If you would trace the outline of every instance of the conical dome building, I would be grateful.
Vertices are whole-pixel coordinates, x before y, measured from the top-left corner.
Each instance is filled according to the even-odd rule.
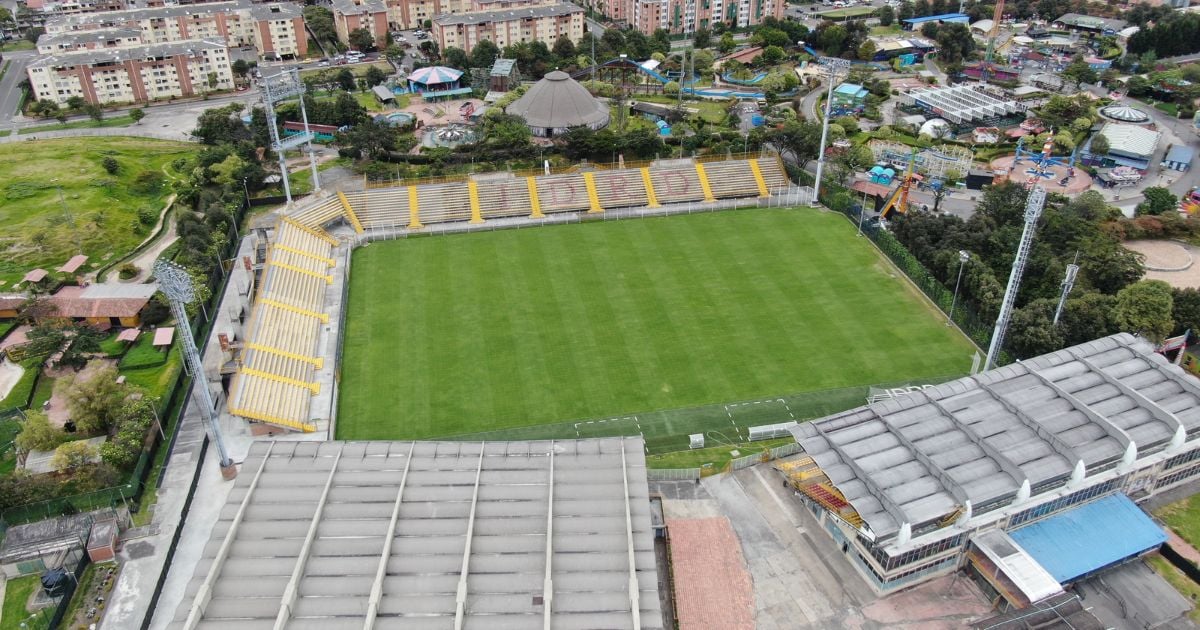
[[[594,130],[605,127],[610,119],[608,106],[594,97],[581,85],[564,72],[556,70],[548,73],[525,94],[506,108],[506,112],[523,118],[535,136],[548,137],[564,133],[572,127],[586,126]]]

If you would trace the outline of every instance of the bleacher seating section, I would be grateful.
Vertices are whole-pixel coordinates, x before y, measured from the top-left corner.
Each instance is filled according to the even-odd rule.
[[[461,221],[477,222],[506,217],[528,217],[565,212],[605,210],[707,200],[760,197],[789,184],[779,157],[771,157],[698,163],[690,159],[663,160],[642,168],[626,168],[531,176],[497,173],[474,176],[471,182],[445,182],[379,188],[344,194],[351,210],[347,211],[337,197],[328,197],[289,216],[306,226],[321,227],[343,218],[353,226],[352,215],[365,230],[406,227]]]
[[[318,348],[318,339],[321,327],[329,318],[323,312],[325,295],[331,276],[333,239],[317,227],[306,226],[289,217],[277,224],[273,243],[269,249],[256,296],[254,309],[246,328],[240,366],[231,388],[229,411],[238,416],[300,431],[313,431],[316,427],[310,420],[309,408],[312,395],[319,391],[314,374],[323,364]],[[314,221],[326,214],[309,209],[302,216]],[[333,200],[341,213],[341,202],[334,196]]]

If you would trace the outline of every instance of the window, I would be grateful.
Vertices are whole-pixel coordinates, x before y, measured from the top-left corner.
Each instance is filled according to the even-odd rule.
[[[1164,466],[1164,470],[1169,470],[1200,458],[1200,448],[1199,448],[1174,456],[1167,460]]]
[[[959,534],[952,537],[943,539],[903,553],[894,557],[887,554],[882,547],[869,542],[860,535],[857,539],[869,550],[872,557],[887,571],[917,562],[931,556],[939,554],[953,548],[961,547],[963,535]]]
[[[1123,478],[1116,478],[1095,486],[1066,495],[1018,513],[1010,518],[1009,527],[1016,527],[1027,522],[1037,520],[1061,510],[1089,500],[1111,492],[1119,488]]]
[[[1155,490],[1172,484],[1177,482],[1194,476],[1200,473],[1200,465],[1195,465],[1166,475],[1158,479],[1155,483]]]

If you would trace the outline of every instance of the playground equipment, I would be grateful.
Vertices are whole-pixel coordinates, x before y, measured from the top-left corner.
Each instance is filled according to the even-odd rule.
[[[1200,216],[1200,188],[1193,188],[1189,193],[1184,196],[1180,206],[1180,211],[1193,216]]]
[[[911,152],[910,157],[904,179],[901,183],[888,199],[881,212],[881,216],[884,220],[890,218],[892,212],[897,211],[903,214],[907,212],[909,193],[913,180],[920,177],[914,173],[914,167],[918,150],[914,147]]]
[[[988,36],[988,42],[984,61],[980,68],[981,73],[980,77],[985,83],[995,76],[995,69],[994,60],[995,46],[998,35],[1005,4],[1005,0],[998,0],[995,7],[993,17],[993,24]]]
[[[935,147],[919,150],[915,158],[915,171],[923,175],[944,180],[947,172],[951,170],[957,171],[960,175],[968,173],[972,168],[974,155],[969,148],[956,145],[943,144]],[[907,167],[913,147],[897,142],[882,140],[873,140],[868,144],[876,163],[900,169]]]
[[[1142,173],[1136,169],[1128,166],[1119,166],[1114,168],[1105,175],[1104,179],[1108,182],[1111,187],[1118,188],[1130,187],[1136,185],[1143,177]]]
[[[1067,168],[1067,180],[1075,175],[1074,169],[1077,159],[1077,149],[1072,151],[1069,157],[1055,157],[1051,155],[1053,147],[1053,129],[1050,129],[1050,136],[1043,145],[1041,152],[1034,152],[1024,147],[1024,137],[1018,139],[1016,150],[1016,156],[1012,166],[1015,173],[1023,159],[1028,159],[1033,165],[1026,171],[1030,181],[1034,182],[1051,177],[1051,168],[1057,166]]]
[[[625,57],[621,57],[578,70],[570,75],[573,79],[591,78],[594,74],[602,81],[616,85],[626,85],[634,83],[631,79],[641,73],[663,85],[672,81],[678,81],[679,73],[671,72],[665,75]],[[736,90],[724,88],[698,88],[693,86],[697,78],[693,75],[692,79],[685,81],[681,89],[684,95],[700,98],[725,99],[729,98],[761,100],[765,98],[764,92]],[[780,93],[781,97],[793,96],[798,93],[798,89]]]

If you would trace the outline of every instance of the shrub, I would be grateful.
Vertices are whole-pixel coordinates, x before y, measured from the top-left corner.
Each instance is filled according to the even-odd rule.
[[[140,271],[138,267],[130,263],[123,263],[118,268],[118,274],[121,280],[128,280],[137,276]]]

